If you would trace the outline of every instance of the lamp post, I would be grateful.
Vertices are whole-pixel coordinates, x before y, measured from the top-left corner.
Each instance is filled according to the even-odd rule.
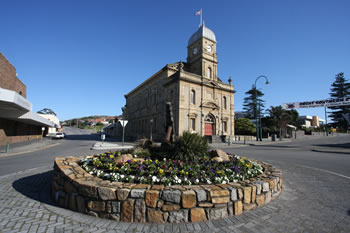
[[[262,131],[260,115],[260,103],[259,106],[259,111],[257,105],[258,104],[257,99],[257,81],[261,78],[265,78],[266,82],[265,83],[266,85],[270,83],[265,75],[261,75],[256,78],[254,86],[255,92],[255,104],[256,122],[256,132],[257,134],[256,141],[258,141],[260,137],[260,141],[262,141]]]

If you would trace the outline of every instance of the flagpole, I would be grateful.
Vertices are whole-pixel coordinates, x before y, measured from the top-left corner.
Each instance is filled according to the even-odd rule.
[[[201,7],[200,18],[200,26],[202,26],[202,18],[203,12],[202,14],[202,9]]]

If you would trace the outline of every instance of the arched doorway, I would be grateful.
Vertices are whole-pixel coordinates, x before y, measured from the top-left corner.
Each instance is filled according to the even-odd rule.
[[[208,114],[205,118],[204,122],[205,124],[205,131],[204,129],[205,134],[203,135],[208,136],[216,135],[215,134],[215,117],[210,114]]]

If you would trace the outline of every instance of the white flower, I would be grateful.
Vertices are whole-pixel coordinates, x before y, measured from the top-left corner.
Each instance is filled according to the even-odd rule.
[[[199,183],[199,179],[197,178],[195,181],[195,183]]]
[[[137,155],[135,153],[134,158],[137,158]]]
[[[123,179],[125,176],[124,175],[121,175],[119,176]]]

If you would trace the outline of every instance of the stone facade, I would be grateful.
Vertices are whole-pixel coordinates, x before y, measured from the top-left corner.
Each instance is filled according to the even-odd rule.
[[[16,92],[26,98],[26,87],[17,77],[17,75],[15,67],[0,53],[0,87],[2,88],[11,90]]]
[[[258,177],[241,182],[235,183],[213,185],[171,186],[139,184],[134,184],[108,181],[92,176],[80,167],[77,162],[84,157],[77,158],[73,157],[56,158],[54,166],[54,174],[52,184],[52,198],[61,206],[79,212],[102,218],[106,218],[118,221],[135,222],[162,223],[171,223],[194,222],[219,219],[234,215],[238,215],[266,204],[277,197],[281,193],[283,184],[281,174],[279,170],[267,164],[259,162],[264,169],[264,173]]]
[[[166,103],[170,102],[172,106],[174,125],[174,131],[175,135],[180,135],[185,131],[190,131],[195,132],[203,136],[223,136],[228,137],[234,135],[234,88],[230,77],[228,83],[223,83],[217,75],[217,64],[216,41],[214,33],[203,25],[192,36],[188,44],[187,50],[188,52],[187,62],[179,62],[167,65],[155,74],[124,96],[126,99],[126,107],[124,113],[124,117],[129,121],[126,127],[126,136],[133,139],[144,137],[150,137],[152,131],[153,139],[164,140],[166,129]]]

